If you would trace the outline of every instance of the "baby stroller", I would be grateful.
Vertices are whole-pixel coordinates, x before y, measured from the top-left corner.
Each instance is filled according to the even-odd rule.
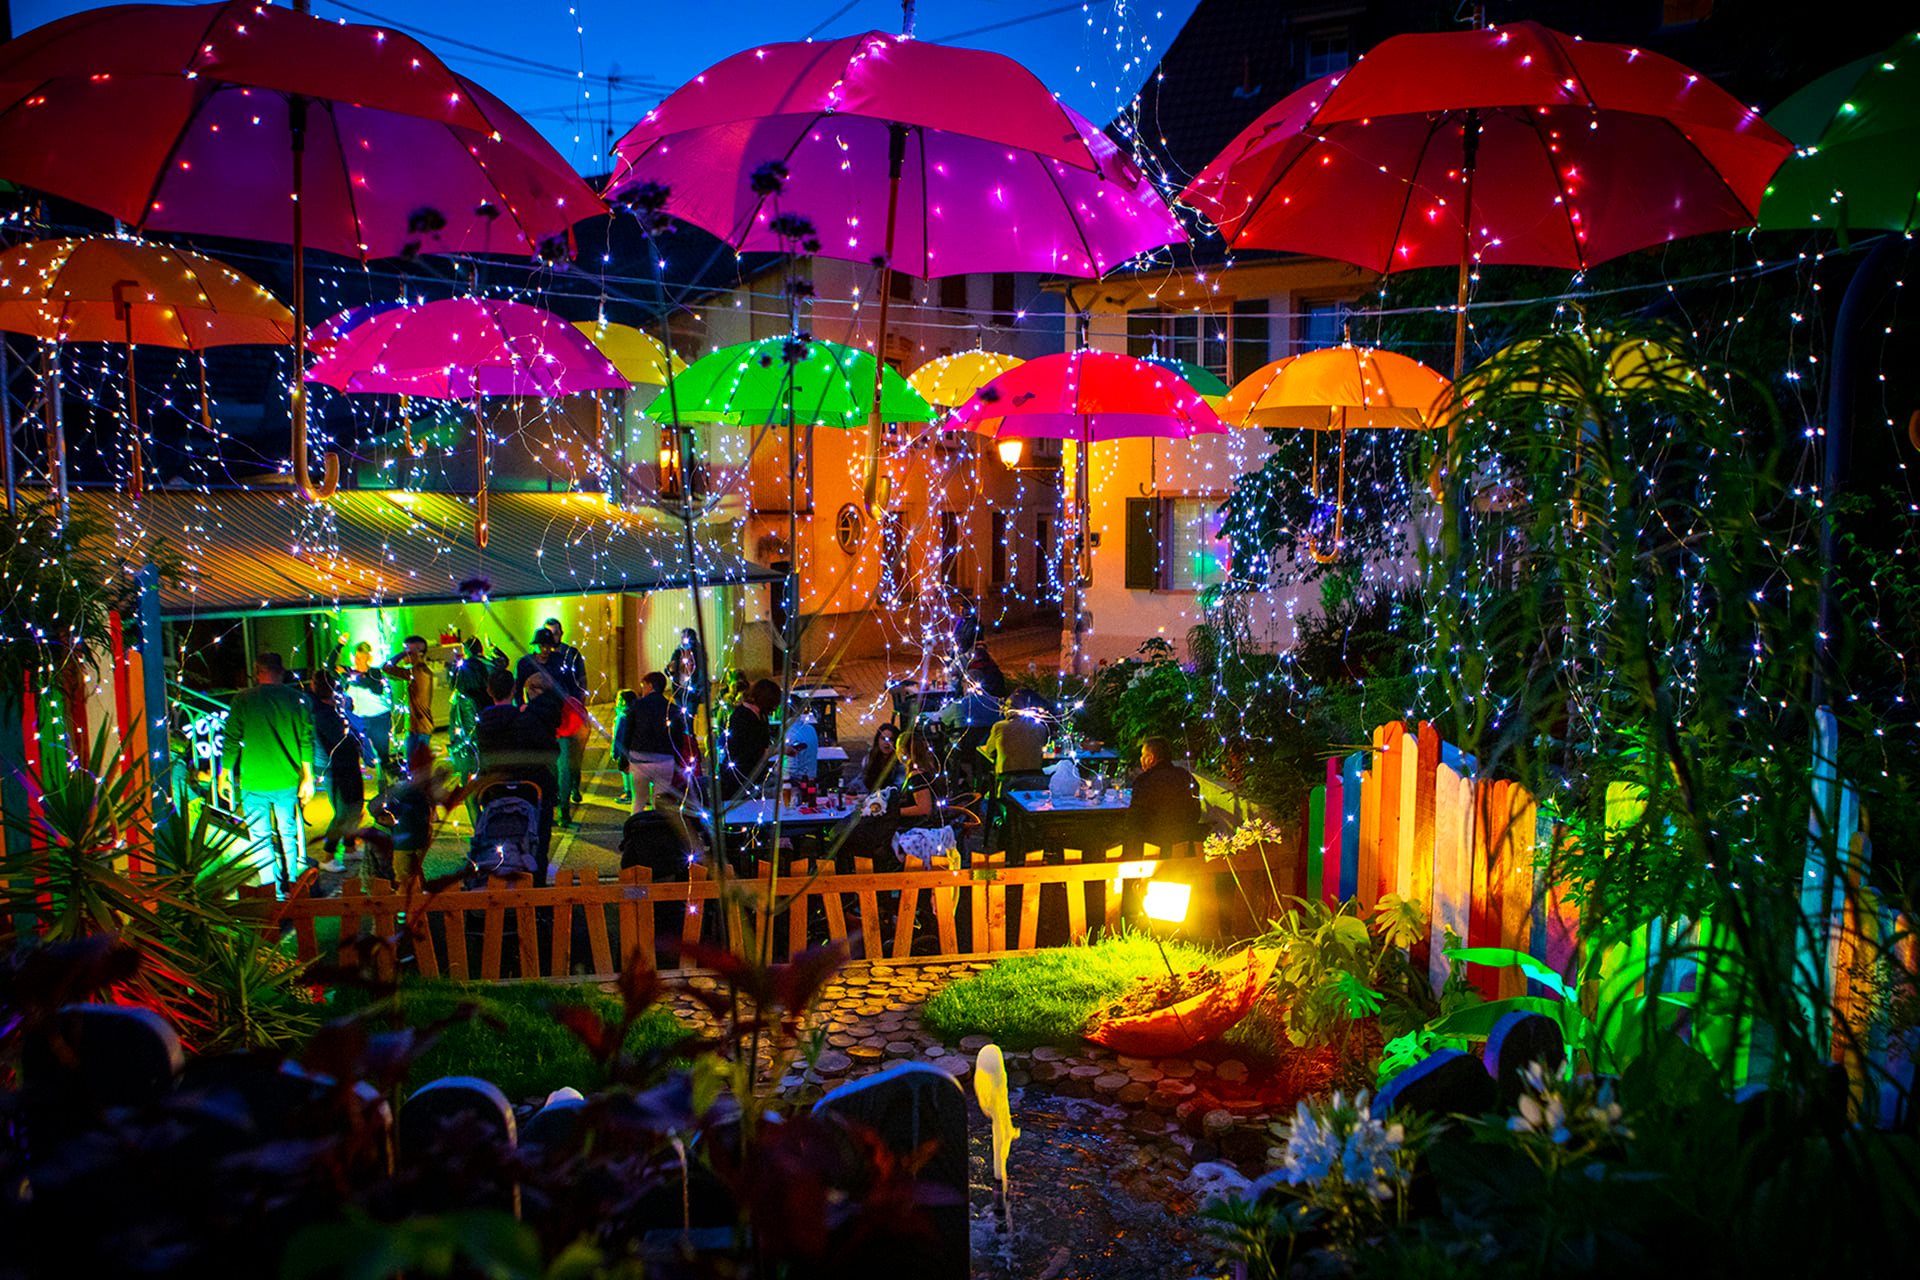
[[[526,874],[538,877],[541,870],[540,841],[542,791],[538,784],[528,781],[510,781],[491,784],[480,793],[475,831],[470,842],[465,887],[482,888],[489,878]]]

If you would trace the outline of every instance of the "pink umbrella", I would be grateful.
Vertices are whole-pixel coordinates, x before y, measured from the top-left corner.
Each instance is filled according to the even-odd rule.
[[[1063,105],[1024,67],[999,55],[871,32],[830,42],[770,44],[726,59],[667,97],[616,145],[619,163],[607,191],[616,200],[646,183],[669,188],[665,211],[709,230],[741,248],[786,248],[771,226],[777,189],[782,211],[803,213],[818,227],[820,255],[881,265],[878,329],[884,342],[894,268],[925,278],[972,271],[1036,270],[1079,276],[1097,275],[1146,249],[1186,239],[1149,180],[1089,122]],[[878,434],[869,450],[868,499],[875,505]],[[760,173],[770,160],[785,165],[784,183],[770,184]]]
[[[1077,532],[1087,528],[1087,444],[1126,438],[1188,438],[1194,435],[1222,433],[1227,429],[1212,408],[1178,374],[1162,366],[1119,354],[1083,350],[1038,357],[994,378],[948,417],[949,428],[994,429],[995,439],[1057,438],[1077,441],[1074,521]],[[1084,537],[1076,533],[1083,584],[1087,579]]]
[[[592,342],[571,323],[539,308],[500,299],[458,298],[390,309],[362,320],[335,337],[326,355],[307,371],[305,380],[352,392],[386,393],[445,400],[473,400],[485,396],[554,396],[627,387],[625,379]],[[477,429],[478,477],[476,543],[484,549],[487,541],[487,433],[483,424]]]

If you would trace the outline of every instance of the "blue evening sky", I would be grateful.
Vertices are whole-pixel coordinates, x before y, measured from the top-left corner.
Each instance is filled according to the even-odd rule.
[[[755,43],[852,34],[871,29],[899,30],[901,8],[897,0],[681,0],[668,3],[605,0],[313,0],[315,15],[402,29],[419,38],[458,71],[482,84],[525,115],[584,173],[605,172],[609,143],[671,89],[720,59]],[[1065,5],[1058,0],[922,0],[916,6],[915,33],[924,38],[1001,52],[1024,63],[1070,105],[1101,124],[1132,96],[1198,0],[1095,0]],[[13,0],[15,33],[96,4],[66,0]]]

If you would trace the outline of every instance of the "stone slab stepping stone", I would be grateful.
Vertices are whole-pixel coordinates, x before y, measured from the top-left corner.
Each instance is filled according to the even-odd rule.
[[[1103,1096],[1110,1096],[1116,1094],[1131,1082],[1125,1074],[1117,1073],[1105,1073],[1094,1078],[1093,1085],[1095,1092]]]
[[[1068,1055],[1056,1046],[1044,1045],[1034,1048],[1031,1052],[1032,1059],[1037,1062],[1056,1062],[1064,1060]]]
[[[1216,1078],[1226,1082],[1237,1082],[1245,1080],[1248,1075],[1248,1069],[1245,1063],[1235,1059],[1228,1059],[1219,1063],[1215,1069]]]
[[[1190,1060],[1174,1058],[1161,1060],[1158,1065],[1163,1074],[1168,1077],[1184,1079],[1192,1077],[1195,1073],[1195,1064]]]
[[[1058,1062],[1049,1060],[1035,1060],[1029,1069],[1029,1073],[1034,1081],[1045,1083],[1060,1079],[1067,1074],[1067,1068]]]
[[[867,1042],[861,1042],[847,1047],[846,1052],[851,1059],[860,1063],[878,1063],[884,1056],[884,1051],[880,1045]]]
[[[1127,1073],[1130,1079],[1136,1082],[1147,1084],[1156,1083],[1165,1077],[1161,1070],[1151,1066],[1132,1066]]]
[[[842,1076],[852,1067],[853,1059],[849,1054],[833,1049],[828,1049],[821,1054],[813,1070],[823,1076]]]
[[[897,1040],[885,1043],[884,1050],[887,1056],[897,1058],[911,1057],[915,1055],[918,1049],[917,1045],[910,1041]]]
[[[1132,1081],[1118,1090],[1114,1097],[1117,1102],[1128,1105],[1138,1105],[1146,1101],[1151,1091],[1149,1084],[1137,1081]]]
[[[958,1044],[960,1048],[964,1053],[974,1054],[992,1042],[989,1036],[975,1034],[963,1037]]]

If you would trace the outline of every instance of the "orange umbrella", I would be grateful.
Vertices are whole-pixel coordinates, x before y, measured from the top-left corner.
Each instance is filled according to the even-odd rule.
[[[132,469],[131,493],[137,498],[144,489],[133,346],[153,345],[195,352],[222,345],[286,345],[295,334],[292,313],[253,279],[201,254],[125,238],[52,239],[25,243],[0,254],[0,330],[27,334],[47,342],[118,342],[126,345]],[[201,387],[203,420],[211,426],[203,362]]]
[[[1317,562],[1328,563],[1337,557],[1343,524],[1346,433],[1351,428],[1423,430],[1438,424],[1451,397],[1452,382],[1422,363],[1389,351],[1345,345],[1302,354],[1267,364],[1237,384],[1217,407],[1221,420],[1236,426],[1339,432],[1339,447],[1332,550],[1323,553],[1310,532],[1309,549]],[[1320,495],[1317,436],[1310,482],[1314,498]]]

